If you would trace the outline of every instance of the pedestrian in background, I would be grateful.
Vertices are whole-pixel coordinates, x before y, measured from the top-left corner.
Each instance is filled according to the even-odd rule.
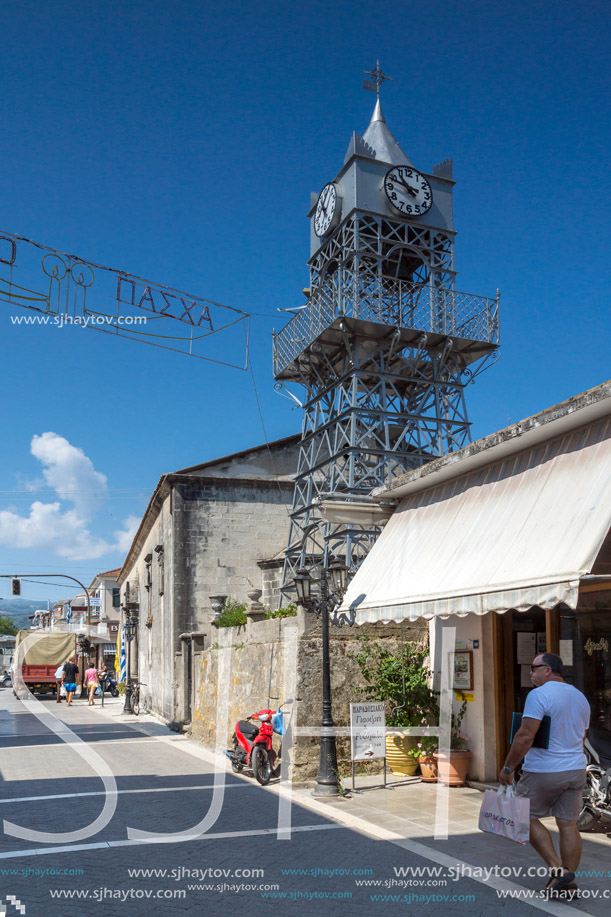
[[[79,671],[75,656],[72,656],[63,668],[62,681],[66,690],[66,698],[68,708],[72,703],[72,698],[76,690],[79,677]]]
[[[85,673],[85,684],[88,690],[89,699],[88,702],[88,706],[94,705],[94,697],[95,691],[99,684],[98,673],[94,661],[90,661],[89,666]]]
[[[57,669],[55,673],[56,687],[56,702],[61,703],[62,696],[61,694],[63,674],[65,663],[62,663]]]

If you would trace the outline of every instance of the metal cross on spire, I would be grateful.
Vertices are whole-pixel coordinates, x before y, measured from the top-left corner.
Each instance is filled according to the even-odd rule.
[[[376,63],[376,68],[369,71],[360,71],[372,79],[367,80],[363,80],[363,88],[376,93],[379,99],[380,91],[380,87],[384,81],[388,80],[393,81],[393,78],[386,76],[380,67],[379,59]]]

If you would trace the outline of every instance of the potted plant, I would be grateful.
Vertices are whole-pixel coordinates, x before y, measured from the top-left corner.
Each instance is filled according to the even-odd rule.
[[[418,746],[419,737],[406,735],[398,728],[405,727],[418,727],[437,722],[437,696],[429,684],[429,671],[426,664],[429,650],[415,643],[407,643],[397,652],[393,652],[363,637],[364,648],[355,658],[368,685],[360,690],[368,699],[386,703],[386,726],[397,727],[397,732],[388,732],[386,738],[386,759],[394,774],[405,776],[414,776],[418,768],[419,761],[412,753]]]
[[[464,718],[467,706],[467,700],[461,691],[462,702],[458,714],[452,714],[452,719],[450,743],[450,757],[448,762],[446,755],[438,752],[434,755],[437,760],[439,780],[443,783],[452,786],[464,786],[472,756],[472,752],[467,748],[468,738],[461,731],[462,722]]]
[[[410,755],[415,759],[420,768],[420,776],[421,782],[437,782],[438,778],[438,768],[435,753],[438,741],[436,737],[422,736],[414,748],[410,751]]]

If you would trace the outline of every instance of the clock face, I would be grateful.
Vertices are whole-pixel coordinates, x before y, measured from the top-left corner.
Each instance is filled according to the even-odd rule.
[[[339,195],[337,186],[332,182],[325,185],[320,193],[316,208],[314,220],[314,226],[317,236],[324,237],[339,221],[341,210],[341,199]]]
[[[413,167],[404,165],[394,167],[387,172],[384,181],[384,188],[391,205],[398,211],[407,216],[415,217],[425,214],[432,205],[432,193],[430,185],[426,178]]]

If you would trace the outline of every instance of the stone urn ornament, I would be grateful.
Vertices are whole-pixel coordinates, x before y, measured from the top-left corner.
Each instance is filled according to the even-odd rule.
[[[221,615],[225,606],[227,598],[227,594],[218,594],[209,596],[210,605],[214,614],[216,619]]]
[[[247,593],[250,603],[245,612],[250,622],[264,620],[265,618],[266,609],[259,601],[263,591],[259,589],[255,589]]]

